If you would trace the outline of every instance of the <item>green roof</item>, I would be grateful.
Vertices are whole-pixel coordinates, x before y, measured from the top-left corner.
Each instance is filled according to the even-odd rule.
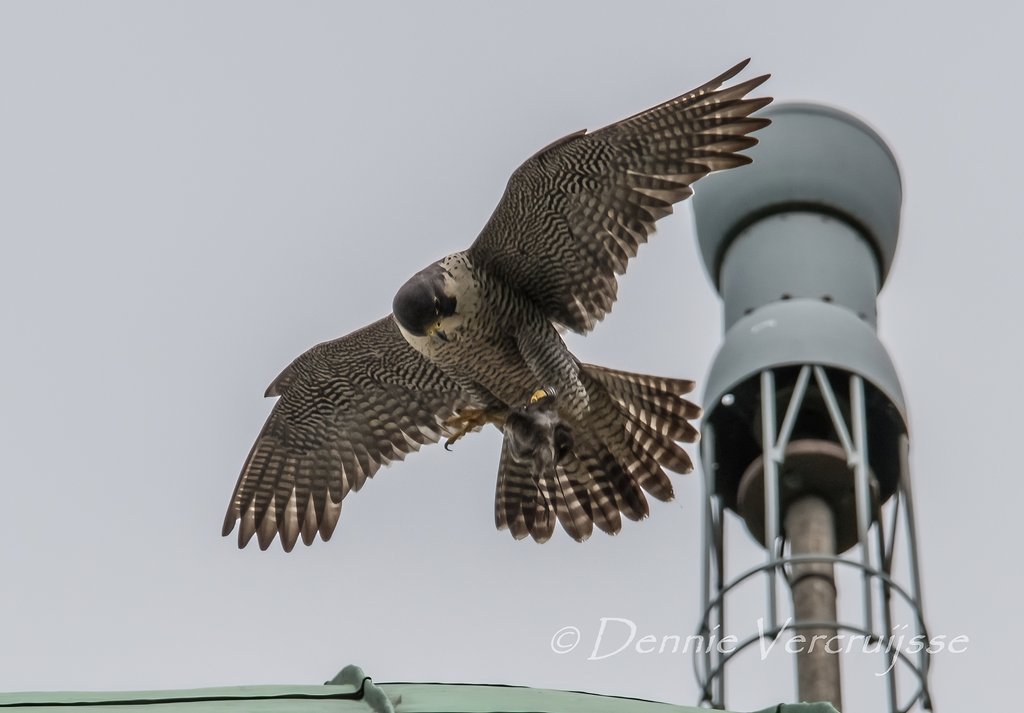
[[[152,713],[157,706],[160,713],[339,713],[556,713],[706,713],[706,709],[635,699],[575,692],[497,685],[428,683],[375,683],[356,666],[348,666],[331,681],[322,686],[290,685],[247,686],[144,692],[60,692],[0,693],[0,709],[30,708],[36,713],[56,712],[71,707],[87,707],[91,713],[131,713],[144,710]],[[835,713],[829,704],[811,704],[784,704],[767,709],[764,713]]]

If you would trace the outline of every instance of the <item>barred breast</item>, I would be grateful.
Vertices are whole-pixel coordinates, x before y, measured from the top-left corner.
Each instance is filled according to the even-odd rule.
[[[508,286],[504,281],[474,266],[465,253],[456,253],[439,262],[445,271],[445,292],[456,299],[456,313],[442,320],[443,337],[431,336],[410,340],[413,345],[471,393],[486,392],[505,405],[516,406],[528,403],[531,395],[539,388],[553,389],[560,393],[560,405],[573,411],[582,411],[586,406],[586,392],[579,380],[577,363],[548,319],[531,300]]]

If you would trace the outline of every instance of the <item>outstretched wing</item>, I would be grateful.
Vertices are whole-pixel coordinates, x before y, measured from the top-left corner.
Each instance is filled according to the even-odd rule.
[[[747,60],[697,89],[593,133],[577,132],[551,145],[524,163],[511,177],[501,202],[469,252],[472,261],[498,275],[536,302],[552,320],[581,333],[588,331],[609,312],[617,294],[617,275],[625,273],[628,261],[653,231],[655,221],[672,212],[672,205],[692,194],[691,184],[709,172],[750,163],[749,157],[736,153],[758,142],[747,134],[768,125],[769,119],[749,117],[751,113],[769,104],[772,98],[746,99],[747,94],[768,79],[768,74],[725,88],[718,88],[746,67]]]
[[[318,531],[323,540],[329,539],[338,521],[343,498],[351,490],[358,490],[379,468],[449,434],[445,422],[468,402],[457,385],[405,341],[391,315],[344,337],[317,345],[296,359],[268,388],[267,396],[281,396],[245,462],[225,517],[223,535],[228,535],[240,519],[239,547],[244,547],[256,533],[260,549],[266,549],[278,533],[285,551],[291,551],[299,535],[308,546]]]

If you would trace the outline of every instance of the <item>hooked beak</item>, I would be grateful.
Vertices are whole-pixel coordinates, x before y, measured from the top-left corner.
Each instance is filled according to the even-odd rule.
[[[444,331],[440,329],[438,325],[434,324],[427,328],[426,331],[427,336],[431,337],[435,337],[435,336],[445,342],[450,341]]]

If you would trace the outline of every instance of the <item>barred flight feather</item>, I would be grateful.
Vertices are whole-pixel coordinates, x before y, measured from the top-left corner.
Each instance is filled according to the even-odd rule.
[[[280,398],[244,464],[222,527],[226,536],[239,524],[238,543],[242,548],[255,536],[262,550],[279,534],[283,548],[290,551],[300,535],[307,545],[318,535],[329,540],[339,520],[342,502],[350,491],[358,491],[379,468],[439,439],[445,430],[441,425],[472,401],[459,386],[408,344],[390,316],[345,337],[313,347],[284,370],[266,391]]]
[[[769,124],[769,120],[749,116],[770,102],[771,98],[744,98],[768,78],[767,74],[720,89],[746,66],[746,60],[697,89],[592,133],[578,132],[558,140],[525,162],[514,173],[495,212],[467,254],[475,264],[482,264],[540,305],[550,319],[579,332],[587,332],[610,311],[616,295],[614,277],[625,272],[629,260],[654,230],[656,221],[672,212],[672,205],[692,194],[691,184],[708,173],[749,163],[749,158],[739,153],[757,143],[749,134]],[[549,266],[558,244],[558,260],[568,268],[556,273]],[[528,253],[507,248],[522,241],[532,245]],[[547,217],[542,224],[536,218],[539,205]],[[597,282],[598,275],[612,278],[612,283]],[[605,248],[600,253],[590,249],[595,243]]]

